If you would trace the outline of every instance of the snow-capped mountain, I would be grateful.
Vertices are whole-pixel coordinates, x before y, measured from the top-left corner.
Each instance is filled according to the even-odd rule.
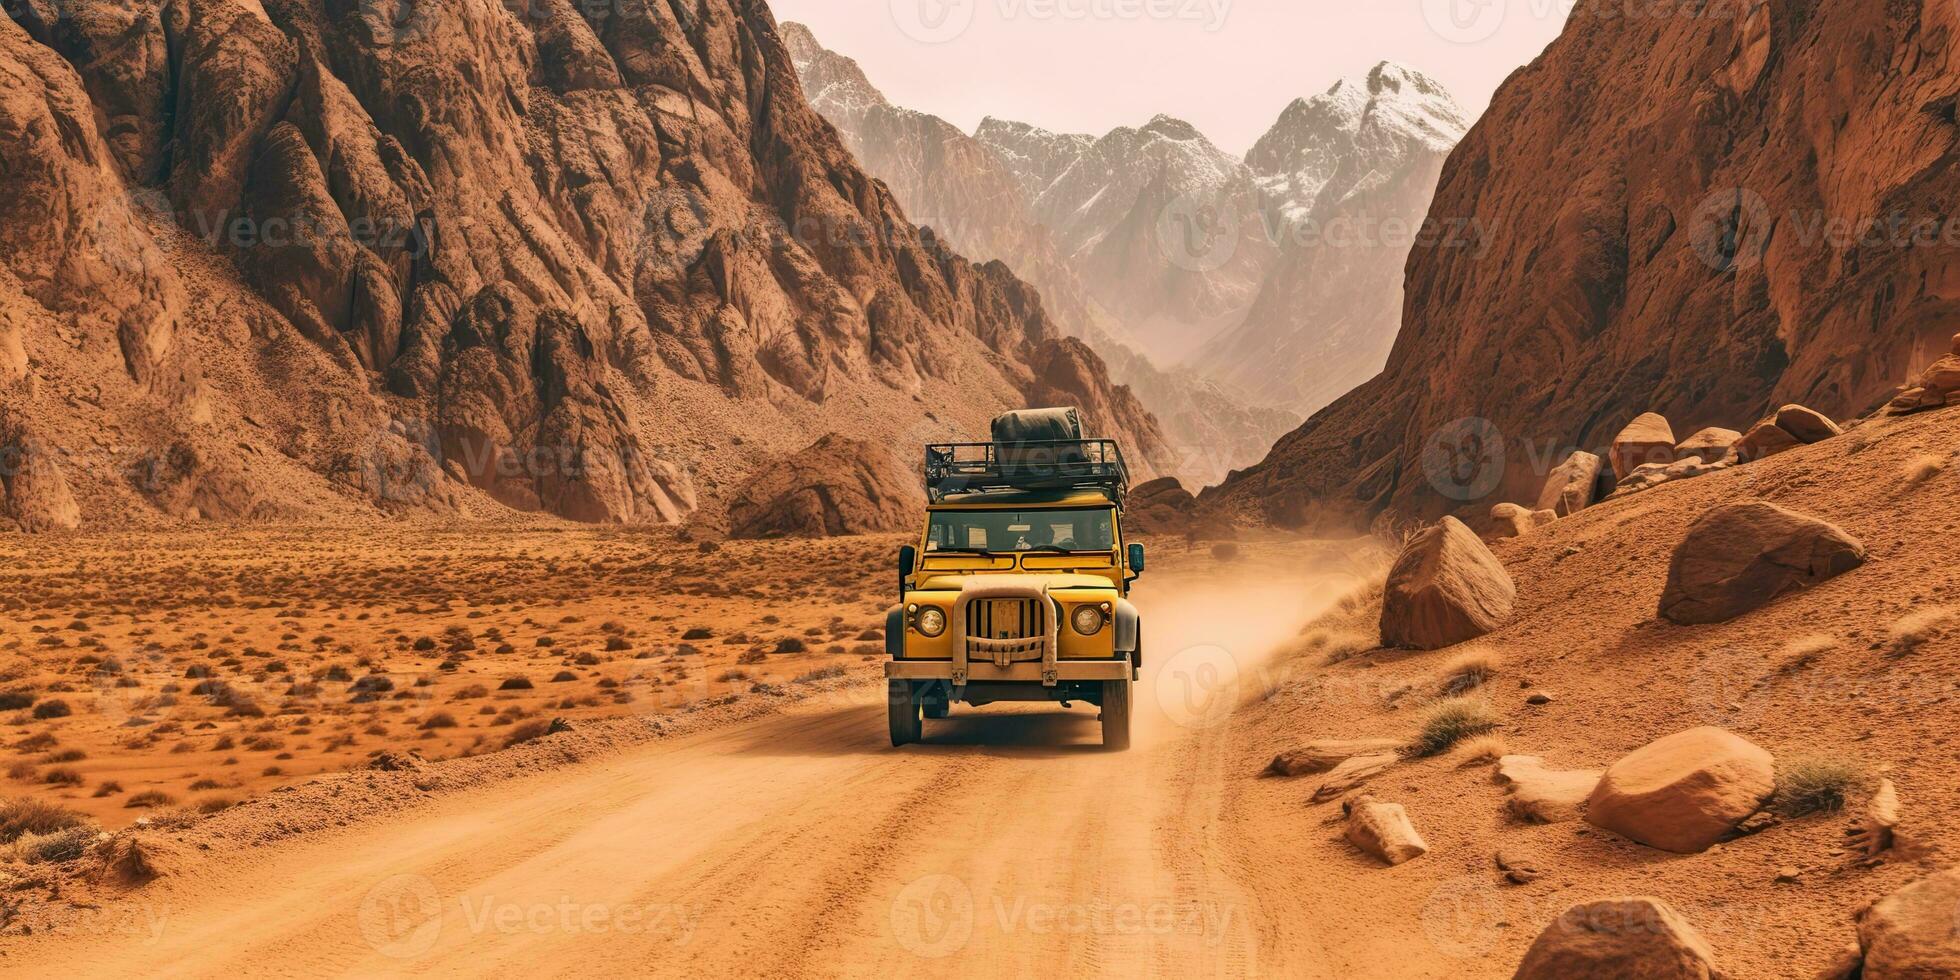
[[[1165,366],[1158,352],[1138,343],[1125,316],[1113,313],[1106,296],[1079,276],[1081,269],[1130,267],[1156,287],[1200,292],[1206,284],[1201,277],[1168,277],[1160,267],[1162,253],[1145,234],[1124,234],[1115,240],[1139,247],[1140,256],[1129,259],[1112,243],[1099,264],[1088,261],[1110,230],[1124,227],[1129,212],[1111,212],[1085,234],[1089,247],[1061,244],[1049,226],[1035,215],[1035,201],[1067,173],[1086,174],[1077,164],[1104,140],[1050,133],[1021,124],[989,119],[973,137],[935,116],[891,105],[853,60],[824,49],[804,26],[786,22],[780,28],[812,104],[833,124],[865,169],[886,182],[912,221],[931,228],[961,254],[1002,261],[1039,290],[1045,311],[1063,333],[1086,340],[1105,361],[1114,379],[1130,387],[1160,421],[1178,461],[1171,471],[1193,487],[1215,483],[1230,471],[1262,458],[1276,438],[1303,418],[1271,407],[1254,409],[1189,370]],[[1128,130],[1130,143],[1159,145],[1148,152],[1163,156],[1162,173],[1182,175],[1194,170],[1163,137]],[[1198,168],[1228,168],[1238,163],[1203,144]],[[1196,131],[1167,120],[1156,126],[1187,143]],[[1111,166],[1140,186],[1151,171]],[[1220,304],[1201,295],[1183,305]],[[1241,207],[1256,207],[1256,197],[1247,196]],[[1127,194],[1133,206],[1140,195],[1133,188]],[[1246,195],[1257,194],[1246,175]]]
[[[1441,85],[1412,69],[1384,62],[1363,78],[1343,80],[1315,97],[1294,102],[1247,156],[1263,194],[1268,218],[1279,222],[1282,254],[1242,323],[1210,345],[1194,365],[1233,389],[1308,416],[1377,373],[1385,363],[1401,322],[1404,267],[1412,248],[1475,247],[1478,230],[1429,211],[1441,165],[1468,128],[1465,116]]]

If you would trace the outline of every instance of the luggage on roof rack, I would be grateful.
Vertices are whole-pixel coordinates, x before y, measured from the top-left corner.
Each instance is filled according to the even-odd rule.
[[[1073,408],[1010,412],[993,420],[991,443],[939,444],[926,447],[924,475],[929,498],[936,503],[954,494],[1000,491],[1052,491],[1091,490],[1100,492],[1120,507],[1129,488],[1127,465],[1115,440],[1083,438],[1079,413]]]

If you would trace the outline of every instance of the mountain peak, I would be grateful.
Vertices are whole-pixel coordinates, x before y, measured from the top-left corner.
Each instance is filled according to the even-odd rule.
[[[1165,114],[1158,114],[1139,131],[1143,133],[1158,135],[1168,139],[1179,141],[1205,140],[1205,137],[1191,123]]]

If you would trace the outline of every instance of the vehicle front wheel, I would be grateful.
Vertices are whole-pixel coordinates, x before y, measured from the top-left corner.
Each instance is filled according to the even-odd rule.
[[[1105,749],[1117,751],[1127,750],[1131,743],[1131,702],[1133,685],[1131,681],[1103,681],[1101,713],[1102,721],[1102,744]]]
[[[908,680],[889,680],[888,685],[888,708],[890,735],[893,746],[900,747],[920,741],[922,734],[921,706],[913,686]]]

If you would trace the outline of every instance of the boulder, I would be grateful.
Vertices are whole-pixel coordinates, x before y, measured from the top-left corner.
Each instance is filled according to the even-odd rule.
[[[1886,412],[1891,415],[1904,415],[1935,408],[1944,407],[1947,403],[1946,393],[1921,386],[1911,386],[1901,391],[1887,406]]]
[[[1570,516],[1592,505],[1595,500],[1603,461],[1598,455],[1583,451],[1575,451],[1550,472],[1537,502],[1538,510],[1552,510],[1559,516]]]
[[[1701,727],[1662,738],[1630,754],[1608,768],[1588,799],[1587,822],[1651,847],[1677,853],[1699,853],[1728,836],[1741,823],[1759,810],[1775,791],[1774,759],[1769,752],[1733,734],[1717,728]]]
[[[1762,606],[1788,592],[1805,589],[1861,566],[1866,558],[1865,546],[1846,532],[1826,522],[1759,500],[1720,505],[1696,520],[1674,553],[1659,613],[1670,621],[1684,626],[1726,622]]]
[[[1677,441],[1667,419],[1656,413],[1646,413],[1633,420],[1613,441],[1610,452],[1611,461],[1615,474],[1624,478],[1646,463],[1673,463]]]
[[[1956,333],[1952,339],[1950,351],[1955,355],[1960,356],[1960,333]]]
[[[1863,979],[1868,980],[1930,980],[1960,976],[1960,868],[1931,876],[1908,886],[1875,903],[1860,916],[1858,934],[1863,956]]]
[[[1774,421],[1776,425],[1804,444],[1811,444],[1835,437],[1843,433],[1842,428],[1829,418],[1820,413],[1806,407],[1797,405],[1786,405],[1777,411]]]
[[[1404,743],[1390,739],[1362,739],[1358,740],[1322,740],[1280,753],[1269,766],[1270,773],[1289,777],[1328,771],[1354,757],[1392,753]]]
[[[1315,803],[1326,802],[1344,795],[1391,768],[1400,761],[1401,756],[1392,752],[1372,755],[1353,757],[1341,763],[1330,772],[1316,789],[1313,799]]]
[[[1534,942],[1515,973],[1514,980],[1571,980],[1575,978],[1619,978],[1623,980],[1714,980],[1723,976],[1705,939],[1685,920],[1661,899],[1638,897],[1603,900],[1574,906],[1559,916]]]
[[[1364,795],[1343,806],[1347,816],[1346,839],[1359,849],[1392,866],[1399,865],[1428,853],[1429,847],[1413,826],[1404,807],[1398,804],[1384,803]]]
[[[1522,820],[1544,824],[1567,822],[1579,819],[1586,803],[1599,783],[1603,773],[1599,770],[1558,771],[1547,768],[1539,757],[1513,755],[1500,758],[1492,780],[1509,791],[1506,806],[1513,815]]]
[[[1474,639],[1501,627],[1512,615],[1516,585],[1486,545],[1469,528],[1451,516],[1411,537],[1392,569],[1387,582],[1380,626],[1383,646],[1393,648],[1436,649]]]
[[[1716,462],[1728,456],[1742,437],[1742,433],[1724,428],[1711,427],[1699,431],[1678,445],[1675,450],[1676,459],[1683,459],[1696,455],[1709,462]]]
[[[1501,503],[1493,507],[1491,514],[1493,522],[1492,538],[1497,539],[1523,537],[1540,527],[1557,520],[1557,514],[1551,510],[1540,510],[1534,511],[1513,503]]]
[[[911,519],[920,504],[920,492],[898,475],[901,471],[893,457],[868,442],[831,433],[800,452],[777,460],[749,481],[730,508],[731,536],[743,539],[850,535],[902,530],[911,526]]]
[[[1925,371],[1918,381],[1918,385],[1929,390],[1949,394],[1960,390],[1960,352],[1943,358],[1936,362]]]
[[[0,516],[9,519],[28,533],[76,529],[81,523],[80,511],[54,451],[31,431],[23,421],[0,410]]]
[[[1766,420],[1753,427],[1737,444],[1735,448],[1739,459],[1744,462],[1753,462],[1799,447],[1802,443],[1772,420]]]
[[[1876,859],[1896,844],[1896,830],[1901,818],[1901,808],[1895,785],[1888,779],[1882,779],[1868,804],[1864,815],[1855,821],[1847,831],[1846,845],[1851,852],[1847,859],[1852,863]]]
[[[1667,466],[1662,473],[1669,481],[1694,478],[1711,472],[1710,466],[1701,456],[1690,456]]]

